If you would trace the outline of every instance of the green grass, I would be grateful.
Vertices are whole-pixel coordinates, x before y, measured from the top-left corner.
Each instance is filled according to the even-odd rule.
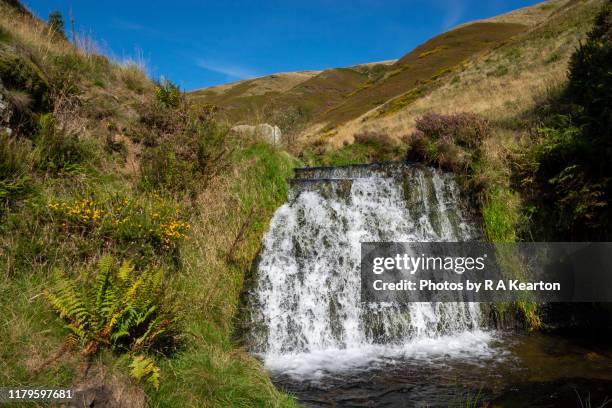
[[[364,134],[355,136],[355,141],[338,149],[326,149],[324,152],[318,151],[316,147],[306,149],[301,153],[300,158],[303,166],[336,166],[352,164],[372,163],[399,160],[403,158],[405,154],[405,146],[396,141],[389,139],[383,134]]]
[[[8,25],[3,14],[0,23],[0,67],[3,83],[19,87],[23,81],[65,90],[75,103],[66,105],[43,86],[21,89],[31,95],[56,103],[57,115],[51,117],[48,106],[41,103],[22,113],[30,122],[27,134],[17,130],[10,137],[2,132],[0,155],[0,314],[0,383],[6,386],[45,386],[68,387],[100,381],[96,376],[102,370],[115,380],[103,382],[118,393],[124,385],[142,396],[143,389],[151,406],[177,407],[190,406],[264,407],[295,406],[294,399],[276,390],[260,363],[242,349],[236,331],[240,299],[245,273],[249,270],[273,212],[287,199],[287,181],[297,161],[288,154],[261,143],[231,138],[223,127],[200,117],[182,103],[154,96],[154,84],[133,65],[121,66],[93,54],[74,50],[67,42],[41,43],[39,22],[17,13]],[[160,388],[129,378],[129,362],[117,352],[103,349],[84,358],[68,339],[64,323],[41,294],[54,286],[53,269],[58,268],[79,285],[95,277],[97,260],[110,253],[116,261],[133,260],[137,272],[163,266],[169,305],[176,315],[178,348],[167,355],[153,355],[161,369]],[[149,176],[144,187],[142,169],[148,176],[156,169],[138,168],[144,158],[162,145],[184,166],[169,180]],[[191,229],[182,231],[186,239],[173,236],[172,220],[188,223]],[[15,71],[15,63],[32,69]],[[2,13],[10,11],[4,3],[0,2]],[[116,141],[123,149],[112,149]]]
[[[295,406],[292,399],[279,393],[271,384],[261,365],[246,353],[238,349],[232,335],[245,273],[256,253],[268,222],[275,209],[286,199],[288,178],[296,161],[289,155],[262,144],[244,143],[233,151],[231,158],[232,171],[222,175],[228,181],[226,194],[216,194],[218,199],[226,202],[227,218],[211,219],[209,215],[192,210],[189,221],[196,229],[179,249],[166,255],[150,249],[140,261],[143,265],[161,263],[169,269],[169,283],[180,296],[177,300],[185,346],[176,354],[158,359],[162,370],[160,391],[146,387],[154,406],[217,406],[238,407],[269,406]],[[39,194],[29,196],[26,206],[10,209],[2,223],[3,237],[0,241],[0,250],[7,256],[1,266],[0,312],[9,317],[0,326],[2,363],[0,367],[0,381],[6,385],[24,386],[36,383],[60,386],[71,384],[78,372],[78,357],[67,352],[55,361],[52,357],[60,350],[67,333],[39,294],[51,285],[51,267],[58,267],[77,272],[92,270],[94,260],[109,249],[120,257],[130,256],[131,260],[143,245],[138,241],[109,240],[92,233],[67,233],[62,220],[47,209],[47,203],[54,202],[60,197],[71,202],[83,193],[68,186],[77,178],[86,178],[80,184],[87,187],[91,198],[120,194],[144,204],[152,203],[154,210],[161,205],[190,205],[163,194],[153,197],[132,187],[119,187],[121,180],[106,174],[102,177],[78,172],[72,174],[65,184],[58,180],[46,179]],[[234,239],[235,230],[227,227],[241,224],[254,205],[257,209],[246,233],[241,240],[232,259],[226,259],[227,245],[215,246],[216,253],[201,252],[201,247],[209,238],[196,228],[204,221],[229,243]],[[118,364],[114,370],[126,370],[125,365]],[[214,287],[211,287],[210,275],[214,275]],[[202,298],[202,293],[215,294]]]
[[[186,349],[176,356],[162,363],[162,372],[167,374],[159,391],[151,390],[152,405],[162,407],[185,406],[254,407],[275,406],[290,407],[295,405],[294,400],[277,392],[257,361],[245,352],[236,348],[234,328],[238,318],[239,298],[243,285],[244,275],[259,248],[260,242],[271,216],[278,206],[286,200],[287,188],[287,179],[291,174],[296,161],[285,153],[277,151],[264,144],[247,144],[239,147],[233,154],[232,162],[247,166],[236,177],[229,180],[226,199],[235,205],[224,220],[207,220],[215,225],[210,229],[226,234],[231,241],[235,237],[224,227],[241,224],[255,205],[254,217],[233,258],[229,260],[221,247],[218,254],[205,254],[197,241],[189,241],[184,248],[184,261],[193,265],[176,278],[175,284],[182,295],[184,330],[188,337]],[[206,255],[211,259],[202,259]]]
[[[189,331],[189,347],[178,356],[163,363],[161,367],[166,376],[158,391],[150,390],[151,405],[155,407],[197,407],[201,406],[222,407],[293,407],[297,406],[293,399],[280,393],[273,387],[265,373],[254,359],[245,353],[235,349],[235,345],[216,329],[205,322],[194,322]]]
[[[491,242],[500,243],[515,242],[517,237],[516,232],[519,216],[516,203],[518,198],[516,193],[501,187],[497,187],[487,192],[482,204],[483,226],[486,235]]]
[[[55,317],[44,301],[41,293],[47,282],[45,275],[34,273],[10,277],[4,274],[0,278],[0,312],[3,318],[0,324],[0,335],[3,340],[0,349],[0,382],[5,386],[17,386],[40,385],[63,387],[70,384],[75,373],[74,359],[63,358],[54,364],[45,367],[45,362],[53,358],[61,346],[64,338],[67,333],[60,324],[48,324],[55,321]]]

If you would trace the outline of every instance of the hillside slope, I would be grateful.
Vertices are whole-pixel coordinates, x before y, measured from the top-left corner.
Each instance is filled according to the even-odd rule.
[[[599,1],[551,0],[484,20],[463,24],[426,42],[391,64],[373,65],[367,70],[358,70],[354,67],[324,71],[284,91],[277,90],[250,96],[244,95],[244,90],[249,81],[244,81],[226,91],[212,93],[213,89],[196,91],[190,95],[196,102],[217,104],[222,109],[222,116],[231,123],[269,122],[279,125],[284,132],[292,134],[302,141],[300,145],[330,143],[336,147],[353,140],[354,135],[372,132],[385,132],[398,139],[413,129],[415,115],[438,107],[428,105],[438,98],[442,111],[452,111],[470,105],[480,112],[485,110],[485,105],[497,110],[506,103],[520,105],[535,95],[551,81],[560,78],[571,52],[585,35],[590,16],[594,15]],[[499,95],[490,95],[492,89],[499,89]],[[453,95],[461,95],[463,99],[453,99]],[[517,95],[513,102],[511,94]]]
[[[559,88],[566,82],[567,64],[571,54],[585,36],[603,1],[592,0],[577,2],[572,1],[546,3],[509,14],[506,18],[513,21],[530,11],[532,25],[529,29],[513,37],[490,52],[464,60],[460,65],[431,83],[421,85],[376,107],[357,118],[336,128],[332,140],[335,145],[340,145],[344,140],[351,141],[355,134],[371,132],[384,133],[399,139],[411,133],[416,119],[424,113],[430,111],[445,113],[468,111],[479,113],[495,121],[511,121],[522,113],[531,110],[552,89]],[[534,17],[534,11],[540,10],[545,16]]]
[[[115,62],[84,47],[74,48],[64,36],[10,1],[0,0],[0,316],[0,385],[24,389],[37,385],[49,388],[78,389],[85,393],[83,406],[142,407],[295,407],[294,399],[276,391],[259,362],[238,347],[232,338],[242,284],[273,211],[286,199],[287,183],[296,159],[261,142],[235,139],[211,117],[211,112],[192,106],[172,83],[151,81],[137,65]],[[88,39],[80,37],[78,43],[92,45]]]
[[[344,101],[346,97],[368,82],[384,74],[394,61],[366,64],[345,68],[334,68],[321,71],[311,71],[295,73],[282,73],[195,91],[188,95],[197,103],[212,103],[222,108],[221,117],[232,123],[251,123],[255,121],[270,120],[285,128],[294,127],[310,120]]]

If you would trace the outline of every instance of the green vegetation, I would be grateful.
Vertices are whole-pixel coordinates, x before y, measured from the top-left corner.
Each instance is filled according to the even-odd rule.
[[[610,96],[608,90],[611,84],[610,67],[612,54],[610,4],[606,3],[587,38],[571,57],[568,85],[559,91],[550,91],[539,108],[515,120],[491,123],[473,114],[436,115],[427,114],[416,120],[416,131],[408,139],[408,159],[428,163],[460,174],[465,186],[475,200],[476,205],[482,215],[484,233],[491,242],[502,243],[520,240],[606,240],[609,236],[609,212],[611,168],[610,145]],[[517,313],[528,328],[537,328],[541,325],[537,305],[526,298],[512,307],[504,306],[495,311],[499,314]],[[530,138],[516,138],[515,128],[530,126]],[[507,265],[516,264],[512,254],[499,253]],[[520,273],[510,268],[505,273],[520,279]]]
[[[534,111],[487,116],[470,113],[443,115],[420,113],[413,134],[401,141],[382,130],[352,133],[354,141],[334,150],[328,142],[338,135],[334,127],[385,103],[377,114],[381,121],[405,109],[451,80],[457,89],[479,81],[463,74],[469,59],[488,80],[509,79],[515,72],[514,60],[530,58],[516,38],[527,27],[508,23],[479,23],[463,26],[432,39],[393,64],[327,70],[308,77],[288,90],[251,94],[258,80],[244,81],[219,94],[206,89],[187,98],[171,80],[150,81],[136,63],[121,64],[86,50],[73,48],[61,34],[64,24],[50,17],[48,26],[21,9],[0,0],[0,95],[10,108],[0,113],[0,310],[0,381],[3,385],[94,386],[107,371],[115,398],[126,398],[117,384],[125,384],[143,398],[128,402],[135,407],[147,403],[157,407],[188,406],[295,406],[294,399],[275,390],[259,363],[235,343],[240,292],[271,215],[287,197],[287,180],[296,165],[334,165],[410,158],[457,172],[481,211],[485,236],[496,244],[529,239],[609,239],[610,163],[610,6],[599,15],[594,29],[571,59],[568,86],[550,95]],[[252,120],[276,123],[296,134],[311,124],[322,124],[325,133],[301,151],[301,161],[268,145],[231,134],[223,121]],[[578,31],[579,18],[562,20],[536,27],[520,39],[536,50],[564,30]],[[540,325],[536,305],[527,299],[497,313],[518,313],[530,329]],[[550,65],[568,54],[564,44],[550,52]],[[578,17],[588,16],[588,10],[576,7]],[[488,52],[485,65],[473,63]]]
[[[487,143],[491,141],[493,130],[489,122],[478,115],[467,113],[459,113],[451,115],[428,114],[417,120],[415,133],[407,140],[409,144],[407,157],[408,161],[419,161],[455,172],[472,198],[482,218],[483,233],[490,242],[501,244],[515,242],[518,237],[517,232],[521,219],[520,195],[512,190],[506,175],[498,170],[503,164],[494,153],[486,149]],[[530,330],[539,328],[541,323],[537,313],[537,307],[531,299],[527,298],[510,305],[495,305],[494,312],[500,322],[506,319],[505,314],[511,313]],[[496,253],[505,274],[508,278],[523,279],[522,272],[515,267],[519,264],[514,253],[501,245]]]
[[[223,406],[295,406],[293,399],[276,391],[260,363],[236,346],[233,334],[243,277],[259,247],[261,237],[274,210],[286,199],[288,179],[297,160],[260,142],[243,140],[229,134],[227,128],[214,119],[215,107],[189,104],[176,85],[166,79],[154,84],[134,63],[122,65],[87,50],[73,48],[62,36],[49,36],[49,26],[27,13],[0,0],[0,71],[0,94],[9,107],[0,118],[0,314],[6,317],[0,324],[0,383],[7,386],[44,385],[86,387],[96,399],[101,386],[125,406]]]
[[[590,393],[585,396],[581,396],[581,394],[576,390],[575,389],[576,394],[580,407],[581,408],[592,408],[593,406]],[[612,400],[606,397],[601,403],[597,405],[597,408],[603,408],[607,406],[612,403]]]
[[[345,144],[341,149],[329,149],[324,138],[319,144],[314,144],[301,153],[300,158],[305,165],[310,166],[324,166],[343,165],[359,163],[369,163],[399,160],[405,153],[405,149],[402,144],[383,133],[378,133],[366,132],[354,136],[354,142]]]
[[[417,120],[415,133],[408,139],[409,149],[407,159],[421,161],[458,173],[464,173],[473,168],[481,166],[479,160],[482,155],[480,148],[485,138],[489,136],[489,125],[487,121],[477,115],[466,113],[462,113],[451,115],[440,115],[431,113],[424,116]]]
[[[168,108],[174,108],[178,107],[181,102],[181,92],[178,86],[172,82],[162,77],[159,83],[155,87],[155,95],[158,101],[163,107]]]
[[[81,343],[81,357],[88,358],[102,347],[108,347],[114,350],[131,355],[132,376],[139,380],[145,377],[155,388],[159,388],[160,370],[152,359],[142,354],[156,351],[165,354],[174,347],[176,340],[173,335],[175,320],[171,312],[167,310],[163,299],[166,291],[162,287],[163,269],[149,268],[137,274],[133,265],[126,261],[116,270],[112,268],[112,257],[104,256],[99,261],[99,269],[96,278],[87,277],[78,285],[57,270],[58,288],[52,292],[46,291],[45,296],[53,307],[67,323],[67,327],[72,333],[68,338],[66,344]]]
[[[468,113],[460,113],[449,115],[442,115],[430,113],[418,119],[416,125],[416,130],[408,139],[408,147],[407,160],[422,162],[451,171],[459,175],[464,186],[471,194],[482,216],[484,232],[489,241],[498,243],[513,242],[517,239],[516,231],[520,219],[518,197],[510,188],[509,181],[500,170],[501,163],[495,153],[487,150],[487,144],[491,142],[494,131],[489,121],[476,114]]]
[[[583,240],[608,240],[612,231],[610,227],[612,219],[609,204],[612,198],[612,157],[611,153],[612,99],[609,90],[612,84],[612,6],[606,2],[585,42],[581,44],[571,58],[569,66],[569,82],[562,92],[552,95],[540,112],[543,124],[537,127],[532,147],[521,163],[520,176],[529,188],[529,199],[535,210],[533,214],[534,222],[538,227],[533,233],[546,240],[552,233],[556,239]]]
[[[35,161],[34,165],[37,170],[58,174],[62,172],[68,172],[82,170],[80,165],[94,160],[95,154],[95,147],[86,141],[81,141],[76,134],[67,132],[57,126],[55,118],[52,113],[41,114],[39,121],[39,128],[34,141],[35,146]]]

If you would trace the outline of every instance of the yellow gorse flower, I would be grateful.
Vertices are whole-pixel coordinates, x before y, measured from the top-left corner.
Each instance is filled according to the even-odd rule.
[[[145,239],[150,239],[161,244],[161,249],[168,250],[175,247],[181,240],[187,239],[187,231],[191,228],[188,223],[179,219],[180,207],[175,205],[171,207],[162,205],[152,209],[131,206],[130,200],[124,198],[112,202],[104,206],[99,202],[89,199],[77,200],[73,202],[64,202],[52,201],[47,204],[48,208],[63,219],[62,225],[66,226],[73,225],[87,225],[96,228],[103,228],[104,234],[121,234],[127,231]]]
[[[173,246],[179,241],[187,238],[186,231],[190,229],[190,225],[188,223],[178,220],[171,220],[170,222],[162,224],[159,227],[158,232],[160,240],[164,249],[169,249]]]
[[[47,205],[49,209],[65,217],[77,222],[99,224],[104,217],[108,215],[104,210],[98,208],[97,204],[93,200],[85,199],[71,203],[63,202],[51,202]]]

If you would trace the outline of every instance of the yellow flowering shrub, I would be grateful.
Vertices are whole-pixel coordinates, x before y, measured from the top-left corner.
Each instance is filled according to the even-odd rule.
[[[47,204],[53,221],[70,231],[92,233],[114,239],[120,243],[128,245],[147,243],[152,244],[155,249],[167,251],[174,249],[180,241],[187,239],[187,233],[190,228],[189,223],[182,219],[179,206],[170,205],[165,201],[155,197],[144,200],[136,200],[125,197],[113,197],[107,200],[96,200],[91,198],[65,201],[52,201]]]

